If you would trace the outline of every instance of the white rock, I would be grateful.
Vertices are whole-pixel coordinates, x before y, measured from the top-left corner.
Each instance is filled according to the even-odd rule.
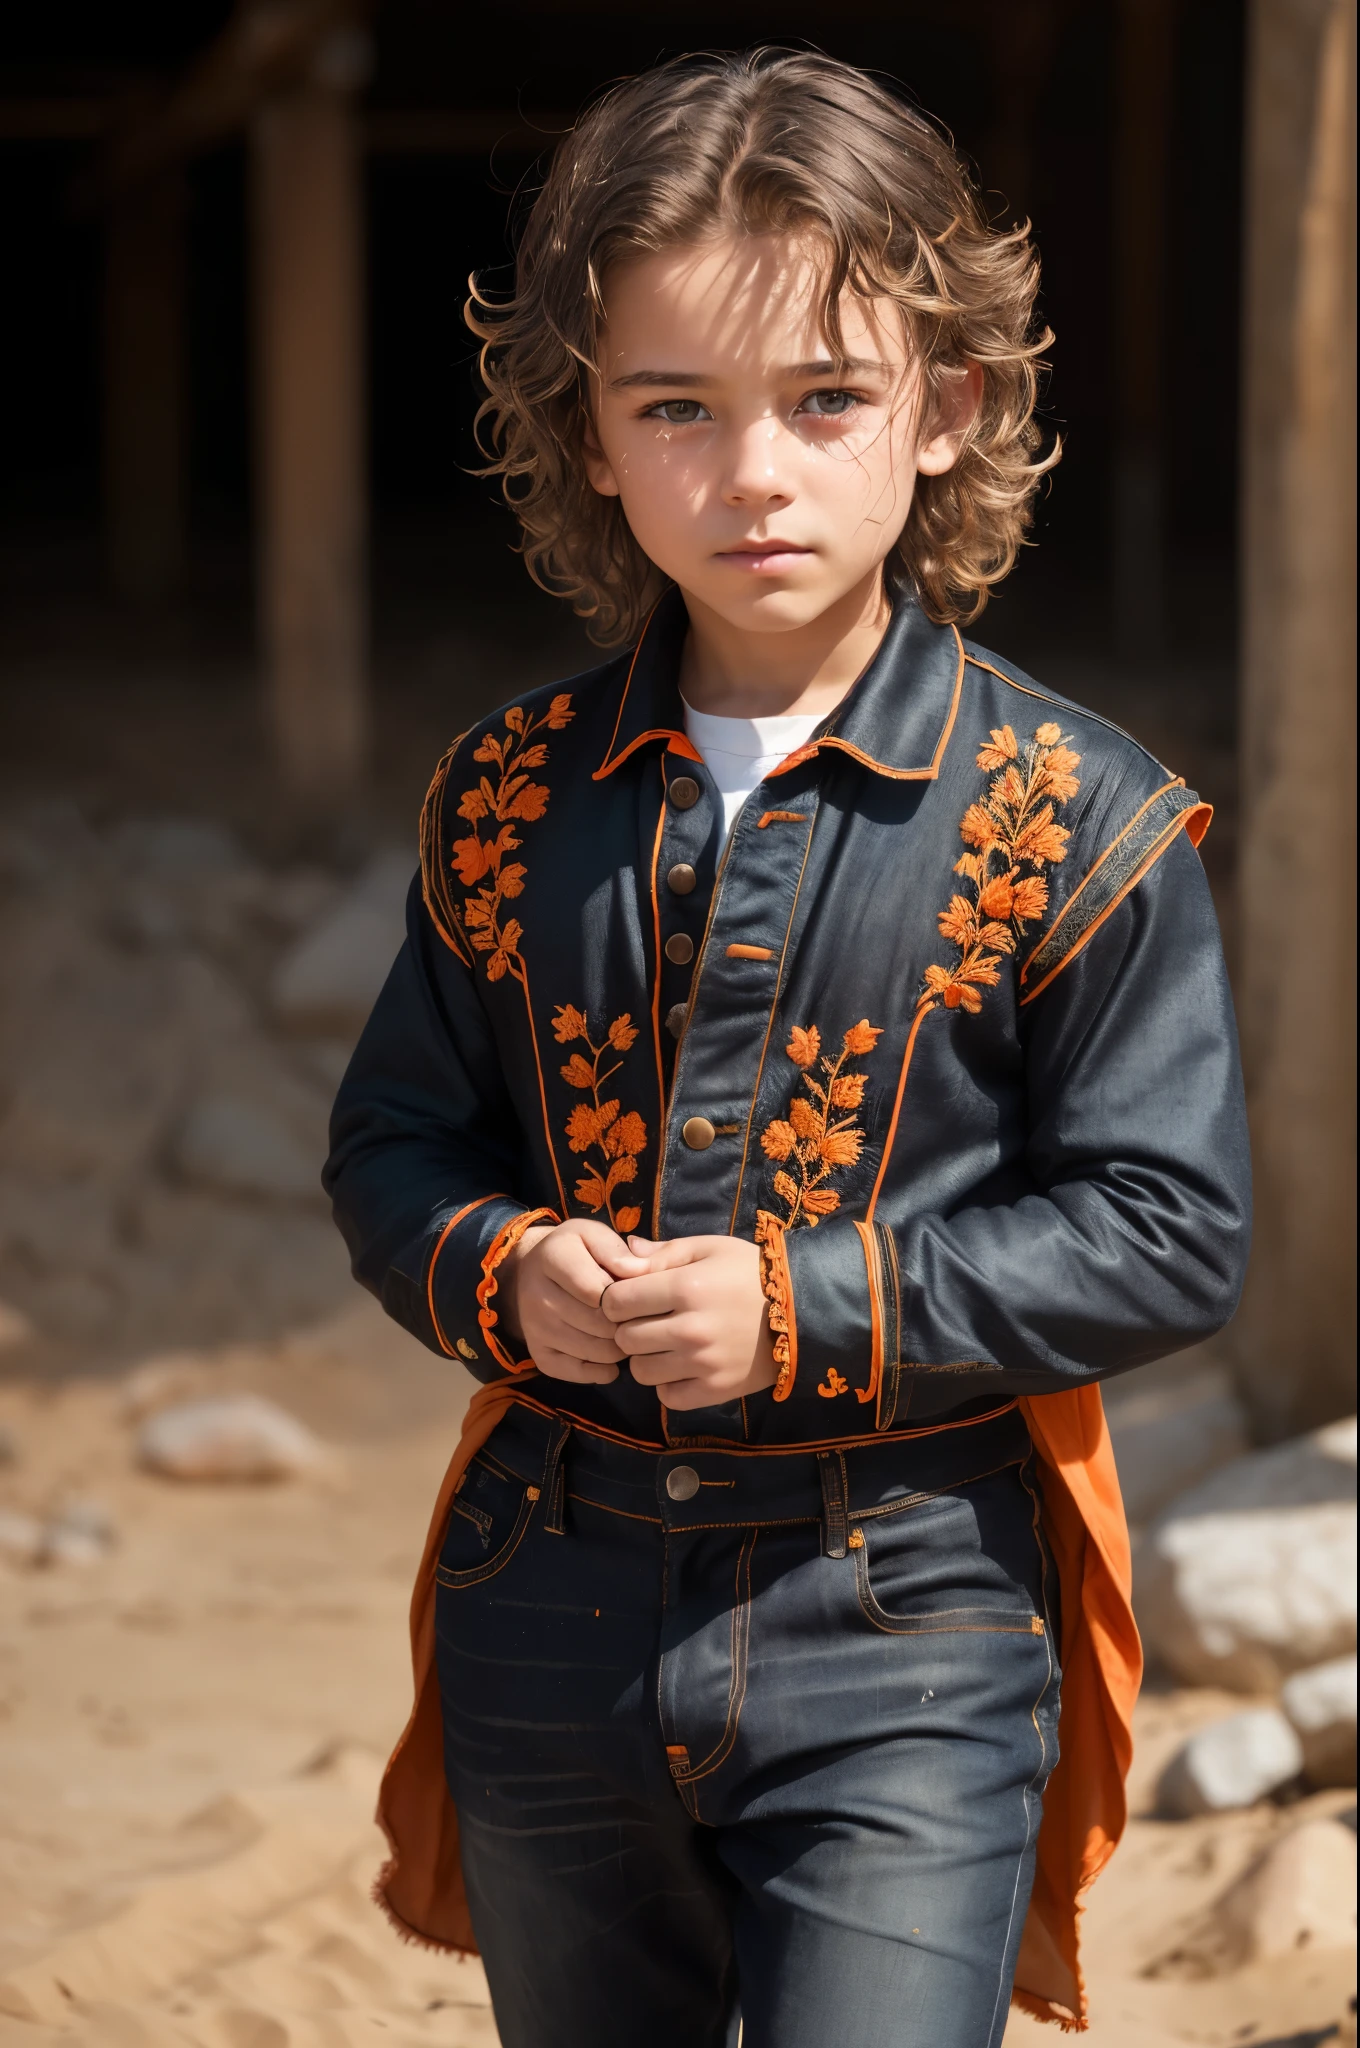
[[[39,1522],[30,1516],[13,1511],[0,1509],[0,1557],[13,1564],[28,1564],[36,1562],[41,1552],[43,1543],[43,1531]]]
[[[1290,1673],[1354,1651],[1356,1644],[1356,1586],[1355,1423],[1353,1418],[1226,1466],[1169,1505],[1136,1548],[1135,1605],[1147,1648],[1184,1681],[1253,1692],[1274,1691]]]
[[[323,1447],[305,1426],[275,1404],[260,1396],[244,1394],[194,1402],[161,1410],[142,1424],[137,1443],[139,1460],[151,1470],[182,1479],[260,1480],[300,1476],[320,1468],[326,1462]]]
[[[281,960],[271,985],[271,998],[278,1017],[294,1029],[314,1035],[353,1039],[364,1024],[403,941],[405,932],[405,904],[414,868],[409,856],[398,851],[377,856],[354,886]]]
[[[293,1200],[319,1198],[322,1156],[311,1154],[285,1122],[257,1103],[241,1097],[213,1095],[192,1104],[173,1141],[173,1162],[186,1177],[236,1195]]]
[[[1305,1773],[1311,1782],[1319,1787],[1356,1784],[1357,1744],[1357,1659],[1352,1656],[1339,1658],[1293,1675],[1284,1685],[1281,1696],[1282,1708],[1301,1740]]]
[[[1238,1712],[1198,1730],[1179,1750],[1164,1771],[1158,1792],[1161,1810],[1180,1818],[1250,1806],[1298,1776],[1305,1758],[1299,1736],[1283,1713],[1271,1705]]]
[[[1225,1368],[1212,1366],[1193,1371],[1180,1383],[1139,1388],[1135,1374],[1126,1391],[1121,1381],[1108,1391],[1106,1410],[1128,1520],[1135,1525],[1145,1523],[1173,1498],[1211,1472],[1248,1453],[1247,1416]]]

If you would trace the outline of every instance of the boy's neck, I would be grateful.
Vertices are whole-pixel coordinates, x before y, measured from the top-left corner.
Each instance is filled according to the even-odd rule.
[[[681,659],[679,685],[685,701],[695,710],[712,715],[751,718],[796,713],[825,716],[842,700],[874,656],[890,622],[892,608],[884,589],[880,568],[872,576],[808,624],[782,631],[755,632],[736,626],[685,593],[690,624]]]

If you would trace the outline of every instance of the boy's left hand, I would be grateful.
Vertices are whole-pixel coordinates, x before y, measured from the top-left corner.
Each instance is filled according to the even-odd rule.
[[[655,1388],[666,1407],[683,1411],[722,1403],[773,1385],[776,1373],[756,1245],[731,1236],[696,1236],[657,1243],[635,1236],[628,1239],[630,1249],[648,1263],[645,1275],[609,1283],[599,1305],[616,1328],[615,1343],[629,1358],[634,1379]]]

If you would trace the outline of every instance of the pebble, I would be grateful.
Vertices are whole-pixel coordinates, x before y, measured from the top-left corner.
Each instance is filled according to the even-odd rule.
[[[139,1460],[147,1469],[186,1480],[265,1480],[301,1476],[321,1468],[327,1456],[321,1444],[301,1422],[262,1396],[246,1394],[192,1402],[160,1410],[143,1423],[136,1442]]]
[[[1354,1786],[1357,1779],[1357,1659],[1352,1656],[1333,1660],[1293,1675],[1282,1688],[1281,1705],[1302,1744],[1305,1776],[1317,1787]]]
[[[1179,1819],[1249,1807],[1298,1777],[1305,1758],[1299,1736],[1285,1715],[1272,1705],[1237,1712],[1196,1731],[1173,1757],[1163,1774],[1159,1788],[1159,1809]]]

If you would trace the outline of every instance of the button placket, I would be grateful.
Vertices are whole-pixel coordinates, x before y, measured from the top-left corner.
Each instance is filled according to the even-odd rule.
[[[700,970],[685,1014],[692,1021],[679,1050],[661,1169],[659,1216],[663,1234],[684,1234],[731,1227],[742,1179],[747,1129],[759,1083],[771,1012],[779,1001],[784,950],[796,919],[819,803],[816,779],[791,778],[800,786],[779,791],[780,801],[801,815],[768,832],[754,831],[745,817],[737,824],[717,884]],[[753,958],[752,938],[770,941],[765,959]],[[725,952],[729,942],[739,949],[730,960]],[[745,808],[755,810],[756,791]]]
[[[706,792],[701,773],[678,772],[667,779],[664,801],[666,812],[657,878],[658,912],[664,937],[660,964],[662,1021],[670,1041],[679,1042],[687,1015],[691,968],[697,953],[697,942],[691,930],[673,928],[678,919],[690,924],[706,915],[707,906],[701,881],[700,862],[711,833],[712,807],[701,802]]]

